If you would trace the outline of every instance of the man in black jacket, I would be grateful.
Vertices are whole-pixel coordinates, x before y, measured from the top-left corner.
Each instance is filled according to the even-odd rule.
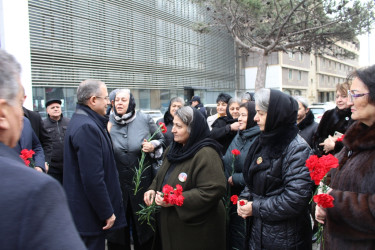
[[[43,122],[44,126],[52,140],[52,150],[51,159],[49,163],[49,169],[48,174],[55,178],[62,184],[63,178],[63,158],[64,138],[65,132],[70,119],[63,117],[61,109],[61,100],[53,99],[46,102],[46,109],[48,116]]]
[[[206,109],[203,104],[202,104],[199,96],[193,96],[190,102],[191,103],[191,107],[192,107],[198,110],[202,113],[205,118],[207,118],[207,113]]]
[[[298,102],[299,108],[298,107],[297,121],[297,125],[299,129],[299,135],[308,143],[310,147],[312,147],[312,143],[313,137],[318,127],[318,122],[317,124],[314,120],[314,116],[310,109],[308,108],[308,104],[307,100],[303,97],[299,96],[295,96],[294,99]]]

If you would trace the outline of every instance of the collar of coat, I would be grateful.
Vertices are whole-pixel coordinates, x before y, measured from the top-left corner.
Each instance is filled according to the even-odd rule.
[[[343,142],[346,147],[353,151],[357,151],[373,149],[375,148],[375,124],[369,127],[361,122],[357,121],[346,131],[344,139]]]
[[[302,130],[309,126],[313,123],[314,123],[314,116],[310,109],[307,114],[305,118],[298,124],[297,125],[300,130]]]

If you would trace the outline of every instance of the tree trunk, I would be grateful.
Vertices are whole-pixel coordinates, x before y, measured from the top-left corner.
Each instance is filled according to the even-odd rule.
[[[266,76],[266,72],[268,64],[268,54],[260,53],[259,54],[259,60],[258,65],[256,78],[255,85],[255,91],[256,91],[262,88],[265,88]]]

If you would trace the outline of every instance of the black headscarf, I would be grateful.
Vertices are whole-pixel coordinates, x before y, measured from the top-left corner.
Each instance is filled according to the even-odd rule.
[[[168,108],[169,109],[165,112],[164,117],[164,121],[165,125],[167,125],[171,123],[173,123],[173,117],[170,112],[170,107],[171,109],[172,102],[170,102]]]
[[[240,107],[244,107],[246,108],[248,112],[247,121],[246,129],[248,129],[252,127],[257,126],[257,124],[254,120],[254,118],[256,114],[255,106],[255,102],[253,101],[249,101],[251,102],[247,102],[240,105]]]
[[[298,103],[294,98],[280,91],[271,89],[270,94],[270,99],[265,126],[265,130],[261,132],[261,133],[257,140],[253,144],[249,151],[248,157],[252,157],[261,151],[266,154],[271,158],[278,158],[284,150],[296,136],[299,130],[296,123],[298,110]]]
[[[170,163],[179,163],[191,158],[202,148],[208,146],[214,148],[218,153],[221,158],[221,146],[218,142],[214,140],[209,138],[210,132],[206,120],[203,116],[201,112],[195,109],[191,109],[193,110],[193,121],[192,121],[190,134],[187,142],[184,147],[182,144],[173,141],[171,145],[168,153],[167,158]]]

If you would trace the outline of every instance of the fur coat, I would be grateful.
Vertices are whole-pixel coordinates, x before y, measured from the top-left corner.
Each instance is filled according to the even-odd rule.
[[[325,230],[324,249],[375,249],[375,147],[375,125],[368,127],[362,123],[356,122],[348,130],[345,135],[344,142],[345,147],[336,156],[339,160],[340,164],[338,168],[330,171],[331,180],[330,187],[334,190],[330,193],[334,198],[334,207],[327,209],[327,222],[325,226]]]
[[[334,198],[334,207],[327,209],[327,220],[324,231],[325,235],[324,245],[324,249],[375,249],[375,147],[375,125],[369,127],[359,122],[355,122],[347,131],[343,142],[345,146],[336,156],[339,160],[340,164],[338,168],[330,171],[331,179],[330,187],[334,190],[330,193]]]

